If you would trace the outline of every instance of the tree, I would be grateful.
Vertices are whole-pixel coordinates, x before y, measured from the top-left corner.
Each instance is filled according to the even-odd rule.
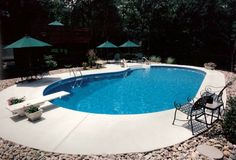
[[[232,28],[231,41],[232,39],[233,45],[233,49],[231,57],[231,71],[233,72],[234,71],[235,59],[236,45],[236,21],[233,21]]]
[[[56,20],[60,21],[64,24],[69,25],[71,25],[71,15],[73,10],[75,6],[76,1],[72,0],[39,0],[39,1],[41,5],[48,14],[48,15],[51,20],[52,21]]]
[[[74,25],[78,25],[80,26],[89,28],[91,33],[92,39],[92,44],[93,48],[95,46],[102,41],[109,39],[110,40],[117,40],[119,37],[121,31],[120,24],[120,17],[119,17],[117,8],[114,2],[114,0],[102,0],[104,1],[96,0],[82,0],[76,2],[75,7],[72,13],[72,24]]]
[[[26,34],[33,34],[31,33],[39,28],[42,28],[48,21],[47,14],[43,9],[39,2],[37,0],[33,0],[29,1],[25,0],[17,1],[19,0],[11,0],[7,1],[3,1],[3,4],[4,10],[8,11],[10,17],[2,19],[2,27],[3,41],[6,45],[20,38]]]

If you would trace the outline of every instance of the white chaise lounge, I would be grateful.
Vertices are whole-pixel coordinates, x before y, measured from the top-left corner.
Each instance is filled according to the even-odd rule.
[[[60,91],[58,92],[44,96],[43,96],[29,100],[25,101],[24,102],[13,105],[7,106],[7,109],[11,111],[13,114],[17,114],[22,116],[26,114],[24,112],[26,108],[32,105],[39,105],[43,104],[43,103],[57,98],[61,98],[62,97],[71,94],[68,92],[64,91]]]

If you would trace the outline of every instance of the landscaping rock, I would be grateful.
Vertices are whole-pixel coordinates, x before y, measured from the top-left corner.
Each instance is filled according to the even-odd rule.
[[[226,157],[229,157],[230,156],[230,152],[228,150],[224,150],[226,151],[223,151],[223,155]]]
[[[198,160],[199,158],[199,154],[197,152],[193,152],[191,155],[191,159],[194,160]]]
[[[234,149],[234,145],[232,143],[228,142],[227,141],[227,145],[229,149]]]

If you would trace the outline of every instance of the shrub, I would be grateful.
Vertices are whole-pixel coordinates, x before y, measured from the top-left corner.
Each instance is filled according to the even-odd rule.
[[[82,65],[83,69],[86,70],[88,65],[86,62],[83,62]]]
[[[29,113],[33,113],[39,111],[38,107],[39,109],[39,106],[37,105],[32,105],[28,107],[25,111],[25,112]]]
[[[160,63],[162,59],[159,55],[158,57],[153,55],[154,56],[152,56],[148,59],[152,62],[155,62]]]
[[[175,59],[171,57],[169,57],[166,59],[166,63],[169,64],[173,64],[175,61]]]
[[[47,67],[51,69],[53,69],[57,67],[57,63],[54,59],[52,55],[48,55],[46,56],[45,54],[44,59],[44,61]]]
[[[225,135],[228,140],[233,143],[236,144],[236,97],[230,97],[227,103],[227,108],[228,106],[227,110],[226,110],[224,115],[222,127]]]
[[[24,100],[25,102],[25,97],[19,98],[13,97],[9,99],[8,100],[8,105],[12,105],[23,102]]]
[[[117,52],[114,56],[114,60],[117,61],[121,60],[120,59],[120,54],[118,53]]]
[[[156,56],[156,62],[159,63],[160,63],[162,59],[159,55],[157,58]]]
[[[91,68],[93,68],[91,67],[95,65],[95,60],[96,62],[97,58],[96,54],[93,49],[91,49],[89,50],[87,56],[88,54],[88,63]]]
[[[156,60],[156,56],[152,56],[148,59],[152,62],[155,62]]]

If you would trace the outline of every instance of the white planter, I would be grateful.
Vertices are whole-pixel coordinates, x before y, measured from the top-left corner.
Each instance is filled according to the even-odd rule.
[[[207,69],[212,70],[216,69],[215,68],[215,67],[205,65],[204,67]]]
[[[28,118],[30,121],[34,121],[40,119],[42,114],[42,110],[40,109],[39,111],[32,113],[25,112],[25,114]]]
[[[214,70],[216,66],[215,64],[210,62],[211,63],[205,63],[204,66],[205,68],[210,70]]]

